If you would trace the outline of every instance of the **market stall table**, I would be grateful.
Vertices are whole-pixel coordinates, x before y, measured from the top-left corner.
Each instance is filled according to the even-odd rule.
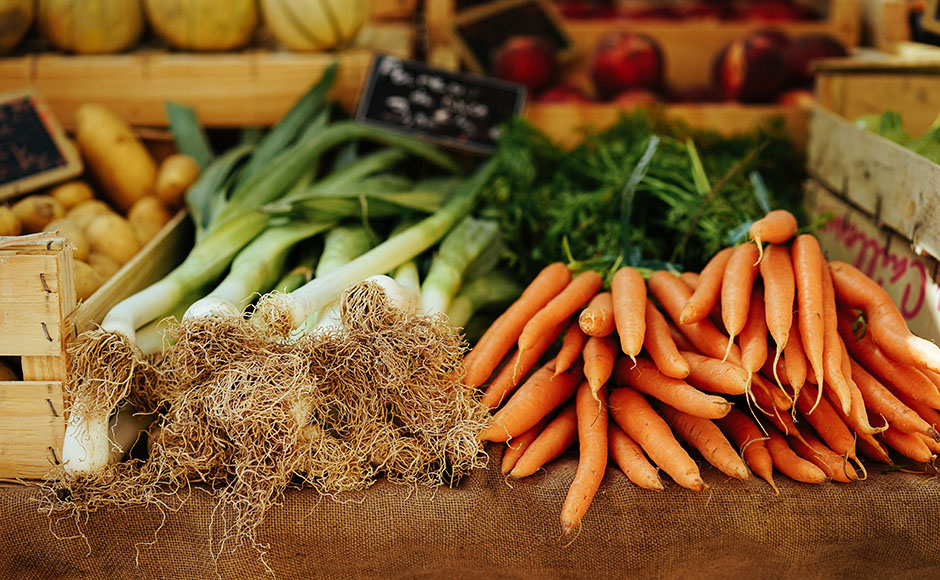
[[[469,476],[456,487],[433,490],[380,482],[366,491],[350,493],[338,501],[321,497],[312,490],[290,490],[260,528],[260,540],[270,545],[265,557],[274,574],[268,573],[254,548],[225,546],[216,560],[209,546],[215,503],[211,496],[195,489],[178,511],[162,513],[156,508],[111,509],[94,513],[80,523],[86,538],[56,539],[76,533],[73,519],[54,524],[38,510],[39,489],[29,486],[0,487],[0,526],[5,532],[0,557],[0,578],[34,579],[151,578],[404,578],[733,578],[940,578],[940,481],[934,475],[888,472],[870,464],[869,480],[845,484],[805,485],[777,474],[778,496],[762,480],[735,481],[710,468],[703,471],[711,489],[697,494],[671,484],[663,493],[637,489],[620,471],[610,468],[577,538],[568,547],[558,546],[559,512],[577,461],[568,456],[528,479],[506,483],[494,462]]]

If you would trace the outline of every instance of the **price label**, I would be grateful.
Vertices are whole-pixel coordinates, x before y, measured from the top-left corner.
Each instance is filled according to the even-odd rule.
[[[458,73],[435,68],[421,62],[380,54],[374,57],[362,94],[356,116],[358,120],[392,130],[417,136],[448,146],[477,153],[490,153],[495,149],[499,136],[500,126],[514,116],[521,113],[525,103],[526,89],[521,85],[470,73]]]

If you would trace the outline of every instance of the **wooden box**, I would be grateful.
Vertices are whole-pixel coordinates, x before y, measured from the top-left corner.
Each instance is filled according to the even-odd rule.
[[[67,377],[68,365],[65,349],[70,338],[100,322],[114,304],[161,278],[173,264],[183,257],[191,244],[192,228],[186,213],[180,212],[129,262],[86,301],[76,304],[71,246],[53,233],[0,238],[0,357],[15,357],[21,364],[23,381],[0,382],[0,479],[24,478],[33,479],[41,478],[59,461],[64,431],[63,382]]]

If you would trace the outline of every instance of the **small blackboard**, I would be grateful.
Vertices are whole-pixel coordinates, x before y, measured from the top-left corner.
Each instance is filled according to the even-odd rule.
[[[929,32],[936,34],[940,34],[940,0],[928,0],[921,18],[921,27]]]
[[[454,35],[467,68],[479,73],[489,72],[493,54],[511,36],[528,35],[541,37],[555,49],[558,58],[562,63],[569,60],[575,55],[575,46],[554,7],[546,0],[500,0],[479,5],[458,11],[455,17]]]
[[[373,59],[360,100],[356,116],[357,120],[392,130],[420,137],[451,147],[478,153],[490,153],[495,149],[498,138],[499,127],[515,115],[521,114],[525,103],[526,91],[522,85],[470,73],[458,73],[431,67],[425,63],[378,53]]]
[[[8,198],[77,176],[82,172],[82,164],[77,152],[67,141],[61,127],[53,115],[37,95],[30,90],[0,95],[0,199]]]

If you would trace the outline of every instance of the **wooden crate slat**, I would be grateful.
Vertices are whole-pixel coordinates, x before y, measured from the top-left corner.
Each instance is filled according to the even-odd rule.
[[[0,306],[0,354],[16,356],[60,356],[68,331],[62,324],[67,312],[74,307],[75,299],[72,275],[71,248],[65,248],[55,252],[18,254],[7,250],[0,251],[0,295],[5,298]]]
[[[59,456],[65,429],[61,383],[55,382],[0,382],[0,440],[0,478],[17,478],[38,479],[47,474]]]

